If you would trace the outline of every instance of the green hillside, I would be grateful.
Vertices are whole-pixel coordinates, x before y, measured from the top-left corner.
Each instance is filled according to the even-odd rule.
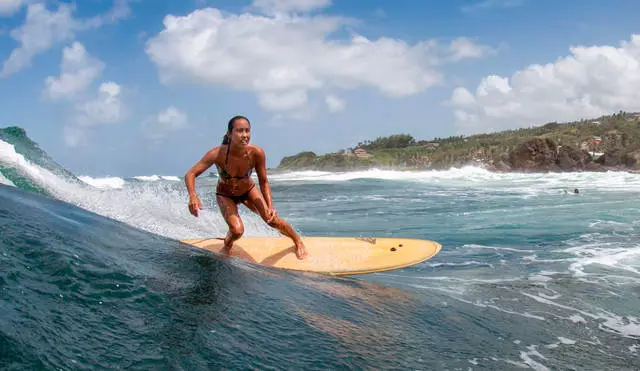
[[[620,112],[616,114],[593,119],[564,123],[548,123],[542,126],[468,136],[458,136],[428,140],[416,140],[409,134],[400,134],[363,141],[354,147],[328,154],[318,155],[312,152],[302,152],[282,159],[277,170],[324,170],[333,171],[365,169],[374,167],[392,169],[443,169],[473,164],[479,164],[493,170],[520,170],[524,167],[534,170],[600,170],[612,168],[637,168],[640,161],[640,137],[639,114]],[[541,144],[545,149],[547,159],[540,158]],[[563,156],[573,161],[563,160]]]

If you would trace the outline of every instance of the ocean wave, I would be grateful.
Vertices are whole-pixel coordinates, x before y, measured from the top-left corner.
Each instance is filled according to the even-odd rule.
[[[14,184],[16,186],[20,185],[20,188],[30,191],[48,193],[55,196],[60,194],[58,189],[74,182],[74,178],[65,178],[48,169],[36,164],[25,157],[24,155],[17,152],[14,145],[8,143],[0,140],[0,163],[3,169],[3,177]],[[12,172],[14,175],[12,179],[8,178],[8,172]]]
[[[593,244],[589,244],[567,248],[564,252],[572,254],[576,256],[573,263],[569,265],[569,269],[575,276],[586,276],[585,268],[589,266],[597,265],[625,271],[633,274],[640,278],[640,246],[636,244],[627,244],[619,242],[614,242],[608,243],[601,241]]]
[[[138,186],[126,187],[127,181],[118,177],[102,178],[95,178],[84,176],[82,180],[73,175],[65,176],[68,171],[63,168],[50,170],[37,163],[38,158],[28,159],[21,153],[16,152],[15,146],[0,140],[0,163],[3,176],[23,190],[39,192],[106,217],[123,222],[146,231],[169,238],[179,239],[220,236],[226,233],[226,226],[214,198],[208,198],[201,194],[204,208],[197,219],[190,215],[187,208],[188,199],[185,187],[179,187],[176,176],[162,176],[154,175],[139,182]],[[247,236],[267,236],[276,234],[263,223],[260,217],[253,215],[243,216]],[[16,174],[12,179],[7,176],[8,170]]]
[[[84,182],[96,188],[103,189],[117,189],[121,188],[126,184],[123,178],[117,177],[95,178],[88,176],[79,176],[78,178]]]
[[[0,184],[2,184],[15,187],[15,185],[12,181],[7,178],[0,172]]]
[[[131,177],[134,179],[140,181],[150,182],[154,182],[162,180],[173,181],[180,181],[180,178],[176,176],[163,176],[155,175],[156,174],[149,176],[137,176]]]
[[[449,339],[455,329],[481,335],[489,326],[487,341],[495,340],[495,333],[519,332],[523,319],[532,325],[517,337],[528,344],[565,346],[576,339],[581,346],[598,335],[604,342],[624,337],[619,349],[625,349],[640,336],[640,323],[633,309],[637,307],[637,299],[633,294],[640,279],[640,247],[637,243],[634,192],[640,190],[640,176],[620,173],[503,174],[470,168],[420,172],[377,170],[339,173],[321,172],[274,173],[270,178],[279,183],[275,201],[285,219],[294,220],[302,235],[409,235],[443,241],[443,250],[434,260],[390,274],[381,273],[365,278],[382,281],[385,287],[400,287],[419,298],[425,311],[415,318],[427,318],[442,307],[443,321],[436,321]],[[173,258],[178,249],[160,244],[158,240],[132,239],[119,223],[98,223],[95,214],[121,221],[138,229],[174,239],[223,236],[228,229],[217,207],[213,182],[202,179],[198,190],[205,207],[198,218],[191,217],[187,209],[188,196],[178,177],[154,175],[129,178],[83,176],[77,183],[37,163],[38,159],[17,153],[12,145],[0,145],[0,170],[5,178],[24,188],[13,179],[27,179],[45,189],[54,197],[93,212],[84,214],[50,209],[46,214],[69,225],[67,239],[81,243],[73,254],[81,253],[72,262],[95,255],[100,264],[112,257],[131,268],[131,274],[149,275],[124,252],[134,252],[127,244],[112,244],[120,238],[140,250],[141,261],[152,263],[145,269],[155,269]],[[276,236],[277,232],[245,208],[240,208],[246,236]],[[254,264],[241,262],[233,280],[193,278],[192,282],[245,282],[237,274],[251,269],[262,270]],[[195,261],[176,272],[201,272],[209,263]],[[86,248],[87,235],[94,245],[101,226],[106,247]],[[261,281],[260,293],[288,291],[273,289],[272,282]],[[580,196],[561,196],[563,189],[581,188]],[[424,324],[419,333],[433,334],[439,328]],[[330,296],[309,296],[305,289],[303,297],[315,303]],[[290,303],[283,297],[276,297],[277,313],[285,313],[279,303]],[[332,184],[359,179],[385,180],[372,182]],[[386,316],[402,306],[386,312],[378,307],[366,313],[366,318],[379,309]],[[520,359],[522,365],[530,365],[531,352]],[[194,302],[208,296],[195,289]],[[595,191],[613,191],[621,194],[593,195]],[[61,228],[48,227],[44,231],[46,237]],[[464,319],[475,317],[478,328]],[[30,247],[39,253],[48,253],[36,245]],[[90,277],[81,277],[80,282],[96,282]],[[367,299],[379,299],[379,293],[372,293]],[[592,355],[594,349],[588,348],[581,354]],[[315,182],[328,182],[328,186],[315,186]],[[360,282],[356,280],[335,281],[332,277],[329,282]],[[511,352],[510,358],[518,360],[518,353]],[[236,291],[242,293],[248,286],[244,284]],[[400,323],[413,323],[402,316]],[[423,354],[423,341],[416,343]],[[564,368],[549,361],[549,367]],[[3,191],[20,192],[1,186]],[[172,281],[181,275],[169,274]],[[61,243],[60,250],[72,245]],[[618,354],[606,360],[615,362]],[[434,352],[440,359],[444,352]]]
[[[270,175],[270,179],[282,181],[323,181],[336,182],[363,179],[395,180],[398,181],[416,181],[434,179],[450,179],[479,176],[485,178],[490,178],[497,174],[478,167],[469,166],[461,168],[454,168],[447,170],[436,170],[420,171],[408,170],[404,171],[400,170],[387,170],[374,168],[369,170],[337,172],[315,171],[294,171],[282,173],[277,173]]]
[[[373,169],[358,171],[331,172],[323,171],[301,171],[277,172],[268,176],[271,180],[281,182],[293,181],[298,182],[345,182],[357,180],[380,180],[404,182],[460,185],[478,189],[497,188],[526,194],[533,196],[543,193],[548,194],[562,194],[571,192],[576,188],[582,191],[586,190],[609,191],[627,191],[640,192],[640,174],[635,174],[624,171],[548,173],[526,173],[514,172],[502,173],[492,172],[483,168],[470,166],[445,170],[395,170]]]

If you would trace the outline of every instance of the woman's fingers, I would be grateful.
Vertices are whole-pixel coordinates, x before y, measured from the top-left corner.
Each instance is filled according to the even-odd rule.
[[[198,215],[198,209],[203,209],[202,204],[199,200],[195,201],[190,201],[188,205],[190,213],[195,216],[197,217]]]
[[[268,217],[267,223],[269,223],[273,221],[276,218],[277,214],[276,210],[272,208],[268,210],[269,219]]]

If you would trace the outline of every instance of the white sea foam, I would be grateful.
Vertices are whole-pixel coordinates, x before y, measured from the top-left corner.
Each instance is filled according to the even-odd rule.
[[[392,170],[372,169],[359,171],[339,172],[311,171],[296,171],[269,175],[269,178],[278,181],[310,181],[333,182],[349,181],[359,179],[375,179],[384,180],[415,181],[457,179],[462,179],[482,181],[489,179],[499,179],[501,175],[476,167],[464,167],[459,169],[455,168],[448,170],[410,171]]]
[[[158,183],[142,189],[109,189],[97,189],[89,184],[72,182],[28,161],[24,156],[16,152],[13,145],[0,140],[0,162],[5,166],[11,166],[46,190],[53,196],[61,200],[99,214],[156,234],[171,238],[178,239],[223,236],[228,228],[214,201],[203,199],[205,210],[201,210],[198,219],[188,213],[186,190],[171,190]],[[272,229],[264,226],[262,220],[249,212],[243,219],[245,224],[245,235],[251,236],[277,235]]]
[[[599,322],[599,328],[608,332],[613,332],[626,337],[635,338],[640,338],[640,318],[632,316],[620,316],[598,308],[598,314],[590,313],[586,311],[567,305],[560,304],[549,299],[544,298],[540,296],[531,294],[522,291],[521,294],[543,304],[573,312],[579,313],[581,315],[571,315],[570,320],[575,323],[584,321],[584,317],[590,318]]]
[[[577,314],[573,314],[569,317],[569,321],[570,320],[575,323],[586,323],[586,320],[581,316]]]
[[[0,140],[0,161],[3,165],[15,168],[19,173],[35,182],[45,189],[49,190],[54,195],[62,195],[59,191],[61,188],[69,184],[69,183],[51,172],[26,160],[23,155],[20,154],[15,151],[15,146]]]
[[[156,175],[151,175],[153,176],[134,176],[133,178],[140,181],[147,181],[151,182],[152,181],[156,181],[160,180],[160,177]]]
[[[0,174],[0,184],[8,185],[9,186],[14,186],[15,188],[15,184],[8,179],[1,173]]]
[[[163,176],[155,175],[156,174],[149,176],[134,176],[133,178],[140,181],[152,182],[161,181],[159,180],[176,181],[180,181],[180,178],[176,176]]]
[[[568,270],[577,276],[586,276],[585,269],[587,266],[596,265],[606,266],[617,269],[621,269],[635,275],[640,279],[640,271],[638,268],[640,265],[640,245],[617,242],[593,242],[595,243],[581,245],[568,248],[562,251],[575,255],[576,257],[570,265]]]
[[[486,249],[500,251],[504,251],[518,253],[532,253],[535,251],[531,250],[526,250],[513,248],[503,247],[485,246],[481,245],[469,244],[468,245],[464,245],[463,247],[476,249]]]
[[[362,179],[369,179],[436,184],[449,185],[459,184],[476,189],[499,189],[529,197],[540,195],[561,195],[574,196],[573,189],[577,188],[581,191],[577,196],[593,191],[604,192],[613,191],[640,192],[640,174],[635,174],[622,171],[594,172],[540,173],[519,173],[515,172],[503,173],[492,172],[479,167],[467,166],[460,168],[453,168],[446,170],[434,170],[412,171],[374,169],[359,171],[338,172],[316,171],[303,171],[277,172],[269,175],[270,180],[277,181],[328,182],[341,182]]]
[[[472,261],[466,261],[468,262],[458,263],[432,263],[428,262],[424,263],[428,266],[433,267],[455,267],[476,266],[484,266],[493,268],[493,264],[487,263],[488,262]]]
[[[576,343],[576,341],[574,340],[563,337],[559,337],[557,338],[561,341],[559,342],[566,345],[572,345]]]
[[[119,177],[115,177],[95,178],[88,176],[78,176],[79,179],[88,184],[94,187],[102,189],[117,189],[121,188],[125,185],[125,181]]]
[[[466,299],[462,296],[466,291],[460,287],[457,287],[457,290],[449,284],[447,288],[429,286],[418,284],[410,284],[409,286],[416,288],[440,291],[449,294],[454,299],[477,307],[494,309],[499,312],[506,313],[511,315],[524,317],[530,319],[534,319],[542,321],[545,321],[545,317],[530,313],[506,309],[497,305],[492,302],[488,302],[482,299],[476,299],[472,300]],[[483,281],[485,280],[473,280],[474,282]]]
[[[612,330],[621,335],[632,338],[640,339],[640,320],[638,317],[630,316],[622,316],[614,315],[610,313],[603,313],[600,318],[605,320],[600,324],[600,328],[607,330]]]
[[[547,359],[538,351],[536,345],[532,345],[527,347],[527,351],[520,351],[520,357],[525,364],[535,370],[540,371],[545,371],[550,369],[538,361],[537,361],[532,358],[534,356],[542,359],[543,361]]]

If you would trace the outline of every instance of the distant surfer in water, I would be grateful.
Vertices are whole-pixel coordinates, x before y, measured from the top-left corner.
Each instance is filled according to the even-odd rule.
[[[251,126],[249,120],[242,116],[235,116],[228,122],[228,128],[221,145],[209,150],[185,175],[185,181],[189,196],[189,209],[192,215],[198,217],[198,210],[204,208],[195,191],[195,178],[215,164],[218,170],[219,178],[216,192],[218,204],[229,229],[224,241],[224,248],[228,251],[232,248],[234,241],[238,240],[244,233],[244,225],[238,213],[238,204],[242,203],[252,211],[261,216],[266,223],[284,235],[292,239],[296,247],[295,253],[298,259],[303,259],[306,255],[305,247],[300,237],[288,223],[277,215],[272,202],[271,191],[267,177],[265,153],[262,148],[249,144],[251,132]],[[251,174],[254,167],[258,178],[260,190],[255,187]]]

